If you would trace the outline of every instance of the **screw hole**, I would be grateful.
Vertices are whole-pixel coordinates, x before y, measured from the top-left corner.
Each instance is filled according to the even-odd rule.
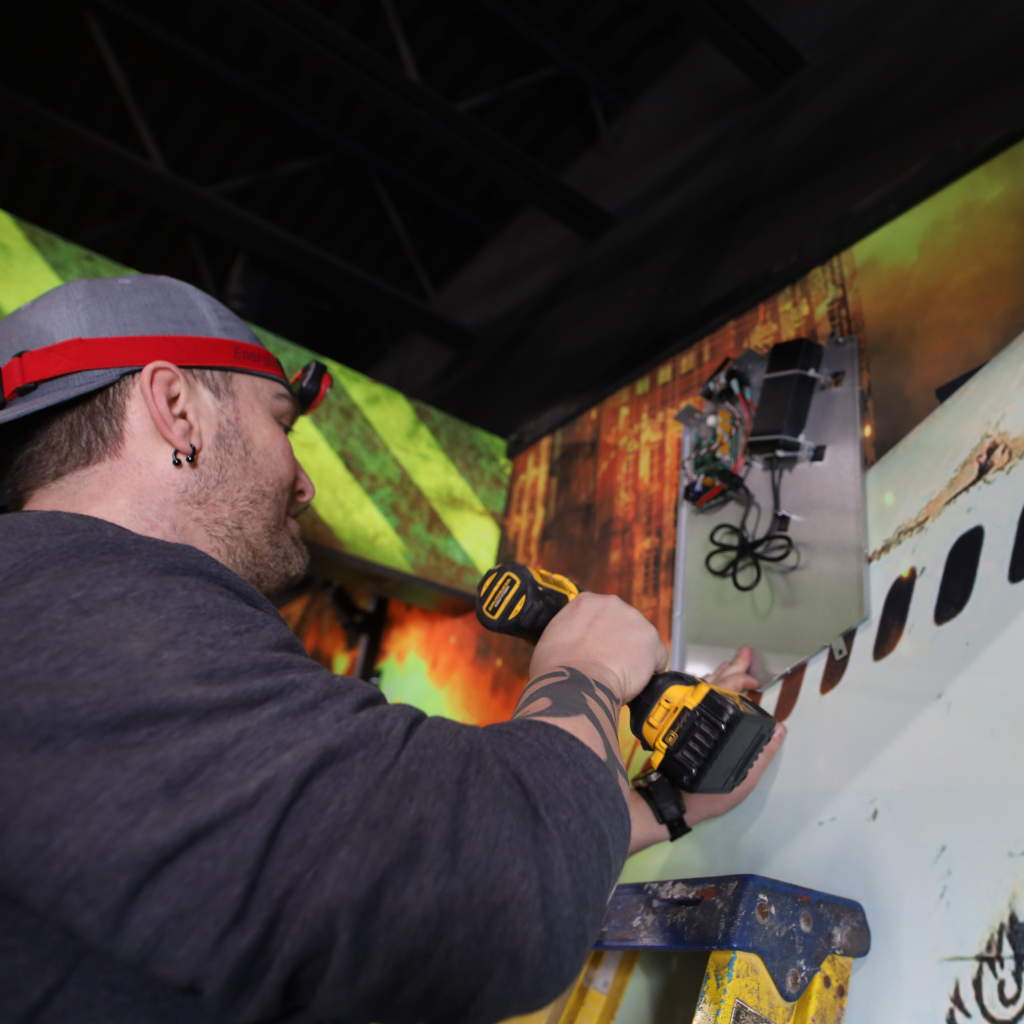
[[[787,974],[786,979],[786,985],[788,990],[792,992],[796,992],[798,988],[800,980],[800,976],[795,968],[791,968]]]
[[[768,904],[766,901],[762,901],[757,904],[755,911],[756,916],[759,922],[763,924],[768,921],[770,914],[770,909]]]
[[[809,912],[805,911],[800,914],[799,919],[800,928],[803,932],[808,933],[812,930],[813,924],[812,918]]]

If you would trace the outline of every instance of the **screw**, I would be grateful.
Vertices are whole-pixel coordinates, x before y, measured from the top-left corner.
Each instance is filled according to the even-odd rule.
[[[813,924],[812,918],[809,912],[805,911],[799,915],[799,921],[800,927],[803,932],[808,933],[812,930]]]
[[[756,916],[759,922],[763,924],[767,923],[770,915],[770,909],[768,903],[765,901],[760,901],[757,905],[755,911]]]
[[[795,968],[791,968],[788,972],[786,978],[786,985],[788,990],[792,992],[796,992],[798,988],[800,980],[800,976],[798,972]]]

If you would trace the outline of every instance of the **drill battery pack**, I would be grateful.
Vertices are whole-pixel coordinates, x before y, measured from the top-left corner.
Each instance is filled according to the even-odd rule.
[[[752,701],[740,694],[714,686],[703,680],[680,672],[666,672],[655,676],[647,688],[630,703],[630,725],[643,747],[652,752],[651,766],[678,787],[688,792],[725,793],[732,791],[742,782],[774,731],[775,719]]]

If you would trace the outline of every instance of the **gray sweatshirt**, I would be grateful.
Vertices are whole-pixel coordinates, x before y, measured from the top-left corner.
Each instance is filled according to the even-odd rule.
[[[629,817],[612,773],[584,744],[549,723],[518,721],[478,729],[391,704],[370,684],[332,674],[311,660],[270,603],[220,563],[191,547],[149,539],[92,517],[25,511],[0,517],[0,1020],[95,1024],[162,1024],[217,1021],[484,1024],[540,1007],[570,983],[598,931],[606,900],[625,859]]]

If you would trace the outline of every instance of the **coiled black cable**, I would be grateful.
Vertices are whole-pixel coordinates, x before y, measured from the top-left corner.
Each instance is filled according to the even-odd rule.
[[[799,552],[790,536],[779,529],[783,517],[780,506],[781,467],[773,462],[769,467],[773,500],[772,518],[768,531],[760,537],[752,536],[746,526],[754,501],[753,495],[744,483],[742,490],[745,502],[745,508],[738,527],[727,523],[718,524],[711,532],[710,541],[714,549],[706,556],[705,565],[709,572],[721,578],[731,578],[733,585],[742,592],[748,592],[756,588],[762,578],[762,563],[781,563],[795,552],[799,557]],[[753,573],[750,581],[741,581],[741,574]],[[784,568],[788,571],[797,568],[795,564]]]

